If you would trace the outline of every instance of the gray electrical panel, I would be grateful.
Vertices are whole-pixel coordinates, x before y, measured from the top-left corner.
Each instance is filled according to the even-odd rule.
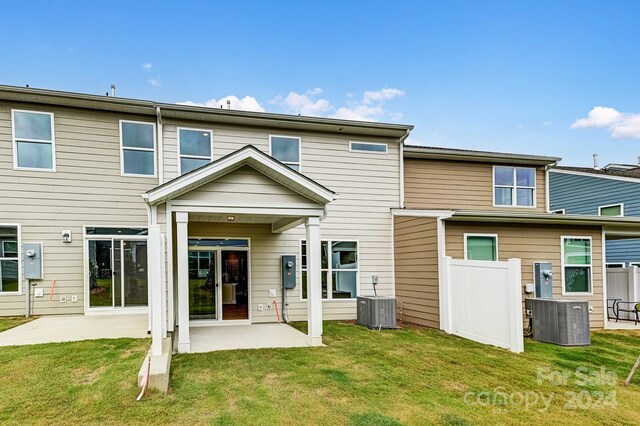
[[[373,329],[383,328],[386,329],[393,329],[397,328],[396,319],[396,302],[395,298],[380,296],[359,296],[357,299],[357,323]]]
[[[24,279],[42,279],[42,243],[23,243],[23,257]]]
[[[281,258],[281,280],[283,289],[291,289],[295,288],[296,284],[296,256],[292,255],[282,255]]]
[[[534,272],[535,294],[536,298],[553,298],[553,279],[552,264],[549,262],[534,262]]]
[[[532,319],[532,328],[534,340],[565,346],[581,346],[590,345],[589,307],[588,302],[584,301],[548,299],[525,299],[525,306],[526,310],[531,311]]]

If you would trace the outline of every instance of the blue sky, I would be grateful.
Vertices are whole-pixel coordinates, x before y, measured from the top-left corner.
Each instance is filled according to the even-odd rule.
[[[230,97],[232,108],[415,124],[410,141],[425,145],[563,156],[565,165],[592,165],[591,155],[598,152],[601,166],[610,162],[635,163],[640,152],[640,2],[636,1],[359,1],[295,1],[145,2],[141,1],[39,2],[3,2],[0,17],[0,83],[97,94],[104,94],[115,82],[118,96],[170,102],[190,102],[217,106]]]

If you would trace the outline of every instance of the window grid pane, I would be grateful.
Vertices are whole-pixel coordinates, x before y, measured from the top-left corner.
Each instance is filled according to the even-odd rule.
[[[147,175],[153,176],[155,173],[155,156],[153,151],[146,151],[123,149],[124,174]]]
[[[566,238],[564,245],[564,260],[566,265],[591,265],[591,259],[590,240],[586,239],[580,239]]]
[[[484,260],[493,261],[497,260],[496,238],[491,236],[467,236],[467,260]]]
[[[151,124],[127,122],[122,122],[122,141],[123,147],[136,148],[141,148],[150,150],[154,150],[154,126]]]
[[[295,166],[300,164],[300,141],[298,138],[278,137],[271,137],[271,156],[276,159],[290,166]]]
[[[357,295],[357,279],[358,275],[357,262],[357,242],[325,241],[321,241],[321,269],[322,291],[322,299],[325,300],[349,298],[355,298]],[[306,284],[307,282],[307,262],[306,241],[301,240],[301,283],[302,287],[301,291],[302,299],[307,299],[307,294]],[[329,247],[332,246],[331,253],[332,263],[329,265]],[[330,295],[328,289],[332,289]]]
[[[211,157],[211,133],[206,131],[194,130],[180,129],[180,152],[181,156]]]
[[[20,141],[16,141],[17,157],[17,167],[47,169],[53,169],[53,145],[50,143]]]
[[[14,114],[14,126],[16,139],[28,139],[44,141],[52,141],[52,117],[48,114],[31,112],[15,111]]]
[[[620,205],[614,205],[616,206],[612,206],[604,207],[600,208],[600,215],[603,216],[621,216],[622,214],[622,210]]]

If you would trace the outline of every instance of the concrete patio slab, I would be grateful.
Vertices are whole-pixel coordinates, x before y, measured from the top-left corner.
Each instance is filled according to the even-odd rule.
[[[622,321],[622,320],[617,322],[614,320],[609,320],[606,325],[604,329],[611,330],[636,330],[640,331],[640,323],[636,325],[635,326],[633,321]]]
[[[200,353],[224,350],[247,349],[275,348],[305,347],[310,346],[307,335],[285,324],[254,324],[250,325],[215,326],[205,327],[190,327],[191,353]]]
[[[0,333],[0,346],[26,345],[59,342],[102,339],[107,338],[148,338],[148,315],[144,314],[126,315],[119,315],[106,315],[86,316],[82,315],[64,316],[48,316],[36,319],[30,322]]]

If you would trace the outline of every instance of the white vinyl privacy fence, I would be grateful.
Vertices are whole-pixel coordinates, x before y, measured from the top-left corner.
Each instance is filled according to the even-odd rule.
[[[607,276],[607,295],[608,317],[611,318],[615,317],[613,310],[613,304],[615,300],[620,300],[628,302],[640,302],[640,269],[635,266],[630,266],[626,268],[607,268],[606,274]],[[633,319],[630,313],[620,312],[620,319]],[[629,308],[629,304],[622,307]]]
[[[457,260],[449,257],[443,257],[443,285],[440,290],[441,294],[441,326],[444,331],[475,341],[508,349],[514,352],[524,352],[522,321],[521,259],[511,259],[504,261]]]

